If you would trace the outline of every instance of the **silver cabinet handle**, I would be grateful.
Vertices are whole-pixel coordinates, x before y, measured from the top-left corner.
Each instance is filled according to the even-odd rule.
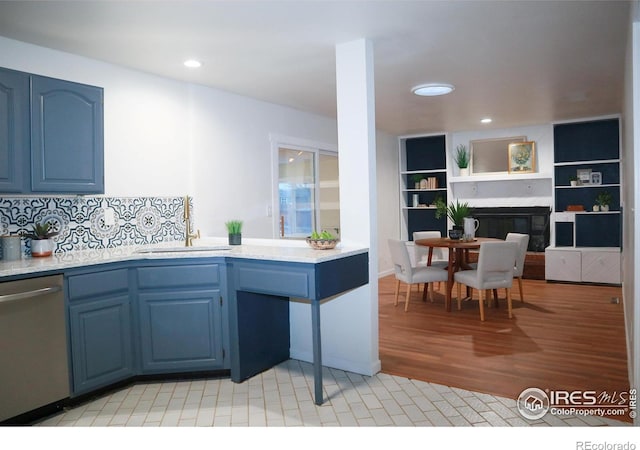
[[[61,291],[63,289],[59,286],[52,286],[34,290],[4,295],[0,295],[0,303],[9,302],[24,299],[42,296],[53,293]]]

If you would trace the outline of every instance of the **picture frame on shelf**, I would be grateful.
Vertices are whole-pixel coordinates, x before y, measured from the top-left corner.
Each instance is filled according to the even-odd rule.
[[[591,176],[592,170],[590,169],[577,169],[576,174],[577,174],[578,182],[581,185],[587,185],[591,184]]]
[[[526,141],[524,142],[516,142],[508,144],[508,173],[532,173],[536,171],[535,158],[535,141]]]
[[[591,172],[590,180],[590,184],[593,185],[601,185],[602,183],[602,173],[600,172]]]

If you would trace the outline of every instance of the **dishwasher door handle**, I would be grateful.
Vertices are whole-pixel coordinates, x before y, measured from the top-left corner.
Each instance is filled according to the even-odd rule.
[[[0,303],[4,303],[14,301],[31,298],[42,296],[58,292],[63,289],[59,286],[53,286],[49,287],[46,287],[29,291],[21,292],[12,294],[0,295]]]

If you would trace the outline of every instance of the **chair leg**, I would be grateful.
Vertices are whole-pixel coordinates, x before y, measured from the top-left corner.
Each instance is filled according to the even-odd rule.
[[[507,297],[508,309],[508,313],[510,320],[512,317],[512,303],[511,290],[509,289],[507,289]]]
[[[523,288],[522,277],[517,277],[519,287],[520,301],[523,302],[524,302],[523,292]]]
[[[458,310],[461,310],[461,283],[456,283],[457,287],[457,304]]]
[[[407,287],[405,303],[405,307],[404,309],[406,313],[408,310],[408,305],[411,292],[411,289],[412,285],[408,283]]]
[[[479,290],[479,301],[480,317],[481,321],[485,321],[484,308],[484,306],[483,291],[485,299],[488,299],[487,291]]]
[[[432,304],[434,301],[434,287],[435,283],[431,282],[433,283],[430,283],[430,300]]]
[[[422,301],[425,302],[426,302],[426,298],[428,289],[428,283],[424,283],[424,286],[422,292]]]
[[[487,307],[490,308],[491,308],[491,290],[485,290],[485,298],[487,303]]]
[[[400,280],[398,278],[396,281],[395,294],[395,298],[394,305],[396,306],[398,305],[398,301],[400,284]]]

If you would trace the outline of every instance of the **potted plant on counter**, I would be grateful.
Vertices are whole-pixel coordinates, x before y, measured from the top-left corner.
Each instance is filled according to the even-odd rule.
[[[243,222],[239,220],[232,220],[224,223],[226,227],[228,232],[228,241],[229,245],[241,245],[241,234]]]
[[[464,218],[469,216],[470,212],[470,208],[467,202],[460,203],[457,199],[455,203],[451,202],[448,206],[442,199],[439,199],[436,204],[436,211],[435,215],[436,219],[447,217],[453,222],[453,226],[448,235],[453,239],[458,239],[462,238],[464,227]]]
[[[31,255],[34,257],[44,257],[52,255],[54,246],[51,238],[59,234],[59,232],[51,231],[51,225],[45,222],[43,223],[37,223],[32,226],[32,232],[24,234],[24,236],[31,239]]]

